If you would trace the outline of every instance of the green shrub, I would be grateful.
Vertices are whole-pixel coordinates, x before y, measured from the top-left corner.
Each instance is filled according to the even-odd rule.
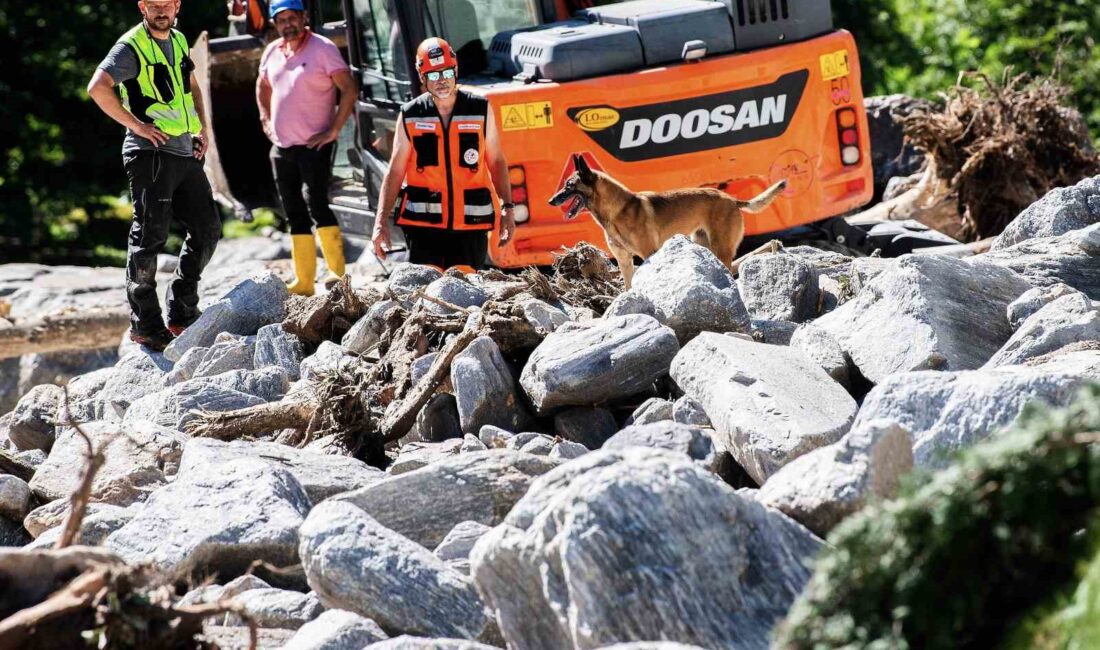
[[[818,558],[813,577],[778,632],[777,645],[784,648],[992,648],[1019,615],[1070,581],[1077,566],[1090,550],[1088,528],[1100,529],[1100,444],[1095,440],[1100,427],[1100,385],[1086,389],[1071,408],[1049,413],[1030,408],[1016,428],[964,453],[952,468],[936,474],[898,499],[868,507],[839,526],[829,537],[830,546]]]

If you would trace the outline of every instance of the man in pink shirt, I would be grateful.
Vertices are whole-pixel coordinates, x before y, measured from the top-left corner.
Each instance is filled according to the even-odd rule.
[[[357,86],[336,45],[330,40],[311,31],[306,25],[306,17],[301,0],[272,0],[269,13],[281,37],[268,45],[261,58],[256,93],[263,130],[273,143],[271,158],[276,185],[289,224],[296,277],[287,289],[298,295],[313,295],[316,270],[316,248],[311,226],[315,226],[329,273],[323,281],[327,286],[342,277],[345,270],[341,230],[327,202],[333,147],[344,124],[352,112],[357,94]]]

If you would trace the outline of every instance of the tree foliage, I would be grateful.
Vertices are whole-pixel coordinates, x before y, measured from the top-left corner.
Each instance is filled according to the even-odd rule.
[[[950,468],[939,473],[902,498],[868,507],[842,524],[829,536],[829,547],[818,557],[814,574],[780,630],[777,648],[988,648],[997,646],[1012,621],[1071,581],[1078,564],[1089,557],[1100,526],[1100,386],[1092,386],[1068,409],[1045,414],[1039,408],[1029,409],[1017,429],[1002,434],[968,451]]]

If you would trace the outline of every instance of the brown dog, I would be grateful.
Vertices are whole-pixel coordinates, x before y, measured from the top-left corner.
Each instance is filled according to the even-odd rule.
[[[695,188],[659,192],[632,192],[605,173],[591,170],[581,155],[573,155],[576,170],[566,181],[562,189],[548,200],[551,205],[558,206],[571,199],[565,219],[574,219],[582,208],[588,208],[605,232],[608,244],[620,267],[626,288],[630,287],[634,269],[633,257],[647,258],[657,251],[666,240],[677,234],[689,235],[696,243],[708,248],[734,273],[733,258],[745,232],[741,210],[754,213],[764,210],[786,186],[786,180],[779,181],[750,200],[738,200],[715,188]]]

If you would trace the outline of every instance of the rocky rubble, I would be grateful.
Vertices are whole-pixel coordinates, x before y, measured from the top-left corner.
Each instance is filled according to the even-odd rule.
[[[1085,383],[1100,381],[1098,225],[1070,220],[1052,230],[1036,227],[1034,207],[1014,231],[1031,235],[965,260],[927,253],[890,260],[856,258],[799,247],[748,259],[736,280],[706,249],[676,237],[637,269],[632,290],[623,294],[615,269],[592,248],[567,253],[550,277],[537,270],[467,274],[400,265],[386,283],[363,289],[344,284],[312,299],[287,296],[278,276],[263,272],[206,295],[204,317],[164,355],[125,345],[116,363],[69,379],[68,401],[59,386],[34,386],[0,420],[0,542],[47,559],[60,538],[90,441],[103,460],[89,484],[79,540],[110,552],[124,565],[150,565],[178,586],[196,580],[182,604],[233,602],[240,608],[208,620],[207,633],[240,640],[247,615],[287,648],[678,647],[763,648],[810,574],[807,565],[832,529],[871,500],[890,498],[908,473],[949,467],[957,451],[999,434],[1031,405],[1065,405]],[[1042,199],[1054,213],[1065,200],[1091,207],[1091,184]],[[50,299],[21,294],[23,304]]]

